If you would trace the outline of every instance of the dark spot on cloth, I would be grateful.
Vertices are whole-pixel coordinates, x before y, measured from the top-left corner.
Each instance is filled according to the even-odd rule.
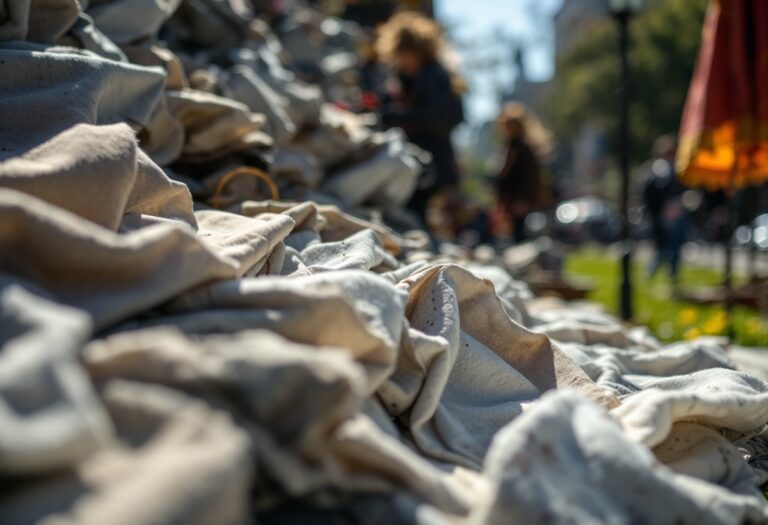
[[[555,452],[551,445],[547,443],[541,443],[539,448],[541,453],[544,460],[550,463],[556,462],[557,457]]]

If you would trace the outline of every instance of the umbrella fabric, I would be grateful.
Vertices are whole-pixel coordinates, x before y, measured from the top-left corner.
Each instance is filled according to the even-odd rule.
[[[768,3],[762,1],[740,0],[712,0],[705,19],[701,48],[682,119],[677,164],[678,172],[685,183],[692,186],[703,186],[711,190],[755,184],[768,180]]]

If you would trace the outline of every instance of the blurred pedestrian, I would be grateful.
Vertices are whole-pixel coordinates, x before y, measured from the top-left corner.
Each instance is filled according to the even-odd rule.
[[[643,201],[650,218],[652,238],[655,252],[648,269],[649,277],[653,276],[664,263],[668,264],[672,285],[677,286],[681,250],[686,238],[686,218],[687,214],[683,198],[686,190],[677,178],[674,166],[677,144],[674,135],[663,135],[656,140],[653,147],[653,156],[643,188]]]
[[[505,105],[497,119],[498,128],[506,147],[504,163],[496,178],[497,202],[497,214],[512,222],[515,242],[525,241],[525,219],[530,212],[545,207],[551,203],[551,188],[545,181],[539,155],[547,151],[551,143],[548,133],[530,111],[522,104],[513,102]]]
[[[424,221],[430,200],[439,194],[447,201],[458,186],[459,176],[451,139],[451,132],[464,118],[461,96],[464,87],[459,77],[448,69],[443,62],[445,47],[441,29],[435,21],[421,14],[405,11],[396,14],[380,27],[377,48],[378,56],[395,71],[397,79],[396,86],[382,102],[380,113],[382,124],[386,127],[399,127],[404,130],[409,140],[432,155],[432,173],[423,177],[409,205]]]

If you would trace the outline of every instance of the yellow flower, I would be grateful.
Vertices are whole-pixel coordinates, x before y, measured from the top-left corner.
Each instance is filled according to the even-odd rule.
[[[764,330],[768,330],[768,326],[764,326],[762,321],[758,318],[751,318],[746,321],[745,326],[747,333],[751,335],[756,335],[760,333]]]
[[[699,328],[695,327],[690,327],[692,328],[687,329],[684,334],[684,338],[687,340],[691,340],[696,338],[700,336],[701,335],[701,331]]]
[[[688,307],[681,310],[677,317],[677,321],[679,325],[686,326],[693,324],[697,320],[698,316],[698,312],[696,309]]]
[[[723,310],[715,310],[717,311],[713,312],[712,317],[715,318],[725,320],[727,319],[727,315],[725,311]]]
[[[703,332],[708,335],[716,335],[720,334],[724,332],[727,326],[727,318],[725,314],[720,312],[717,312],[707,319],[703,326]]]

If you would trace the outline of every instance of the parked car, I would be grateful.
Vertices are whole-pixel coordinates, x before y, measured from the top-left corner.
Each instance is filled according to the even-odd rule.
[[[552,230],[555,238],[567,243],[597,242],[604,243],[611,243],[620,239],[622,225],[622,220],[620,216],[609,202],[597,197],[583,197],[562,202],[555,209],[552,224]]]
[[[745,248],[754,248],[762,252],[768,252],[768,213],[760,215],[753,220],[751,224],[738,227],[734,234],[736,244]]]

